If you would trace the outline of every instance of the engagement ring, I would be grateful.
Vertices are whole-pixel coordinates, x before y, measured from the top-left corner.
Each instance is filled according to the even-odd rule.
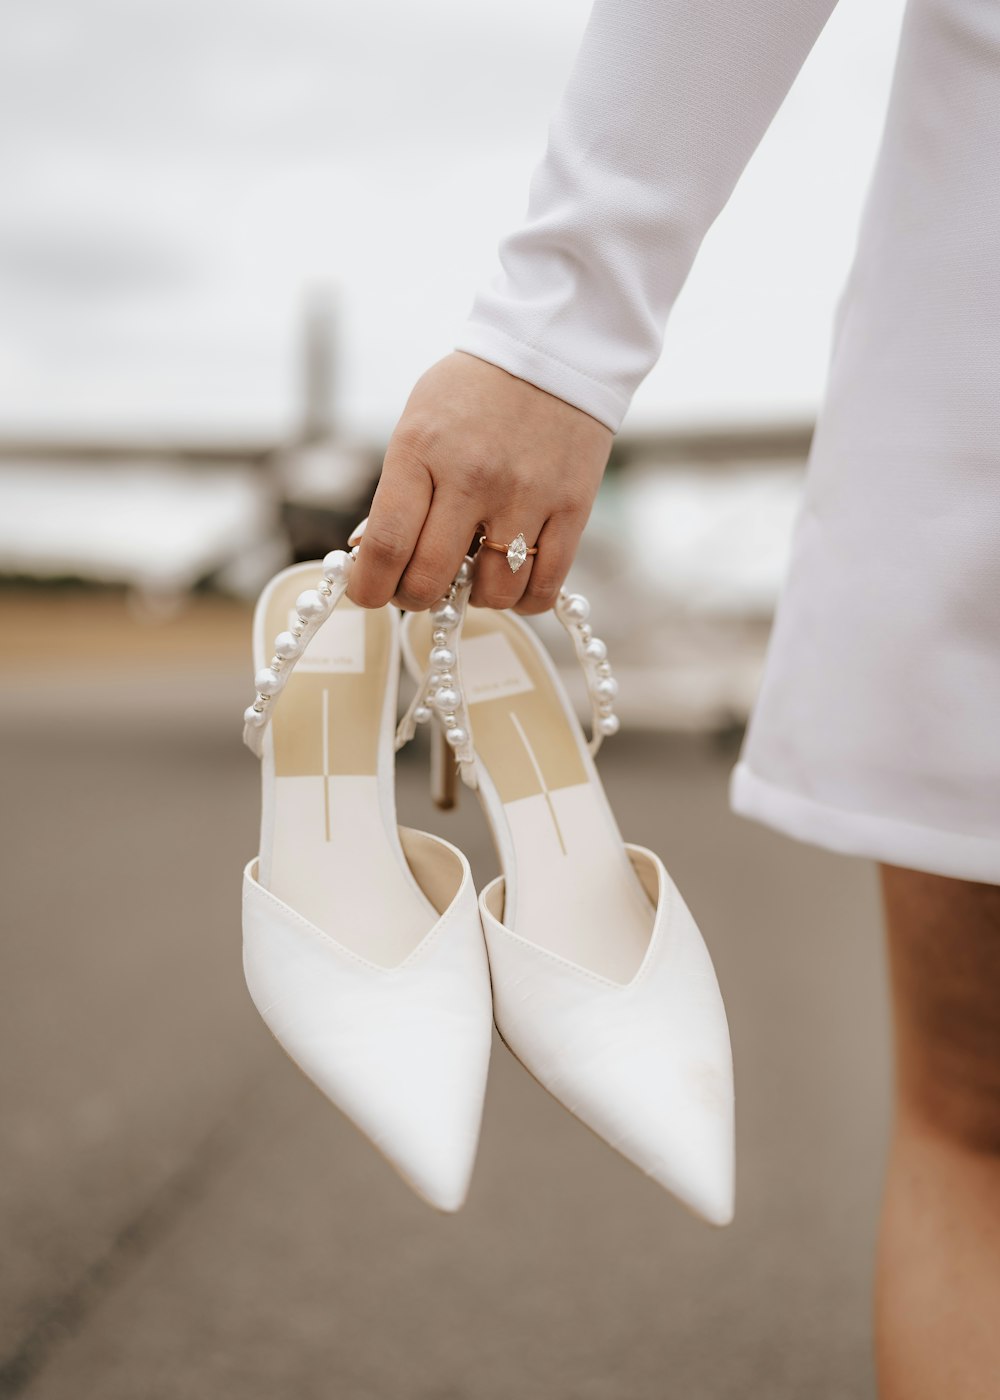
[[[489,540],[484,534],[479,537],[480,546],[499,552],[505,555],[512,573],[516,573],[529,557],[538,553],[537,546],[529,547],[522,532],[520,533],[507,545]]]

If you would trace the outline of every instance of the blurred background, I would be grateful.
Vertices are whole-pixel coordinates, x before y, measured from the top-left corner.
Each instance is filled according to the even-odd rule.
[[[868,1289],[889,1073],[877,904],[871,870],[738,824],[726,811],[725,782],[757,686],[824,376],[834,305],[849,262],[887,98],[902,3],[843,0],[704,248],[670,323],[664,355],[627,417],[574,574],[613,650],[626,733],[605,750],[601,765],[625,834],[662,851],[708,936],[730,1010],[739,1084],[738,1222],[722,1235],[699,1226],[564,1115],[497,1047],[478,1172],[468,1209],[454,1221],[433,1218],[284,1060],[252,1013],[239,972],[238,878],[255,842],[257,765],[239,747],[240,714],[249,697],[249,604],[275,568],[340,545],[368,502],[387,438],[414,379],[446,351],[503,233],[516,222],[588,12],[587,0],[335,4],[329,0],[8,0],[0,82],[0,573],[3,943],[0,1395],[125,1397],[264,1396],[486,1400],[523,1392],[548,1400],[869,1396]],[[403,817],[460,836],[483,880],[495,859],[477,813],[431,814],[418,750],[400,764]]]

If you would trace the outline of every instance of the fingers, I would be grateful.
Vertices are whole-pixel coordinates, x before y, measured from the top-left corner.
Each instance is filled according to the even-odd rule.
[[[366,607],[379,607],[390,601],[408,610],[419,611],[433,606],[447,589],[482,526],[483,512],[469,492],[433,487],[430,473],[420,462],[389,451],[374,498],[348,591],[352,600]],[[505,553],[480,547],[471,598],[473,605],[497,609],[513,608],[523,614],[537,614],[552,608],[572,563],[587,516],[584,510],[562,509],[537,525],[543,508],[528,504],[485,528],[486,537],[505,546],[522,533],[528,546],[535,543],[538,551],[512,572]]]
[[[565,512],[549,517],[538,538],[538,553],[533,559],[531,571],[521,596],[515,606],[517,612],[527,615],[543,613],[553,607],[574,559],[586,519],[583,514]]]
[[[538,557],[534,555],[528,556],[516,572],[512,572],[506,556],[506,546],[521,533],[529,547],[534,546],[544,523],[544,514],[540,509],[528,507],[487,521],[483,532],[488,539],[504,546],[504,553],[482,546],[477,553],[476,571],[470,599],[474,606],[502,609],[511,608],[519,601],[528,585]]]
[[[362,607],[379,607],[390,601],[396,593],[403,573],[412,556],[430,507],[433,490],[431,476],[416,454],[390,443],[348,588],[348,596]]]
[[[472,544],[479,518],[467,497],[441,489],[434,492],[428,514],[411,557],[405,568],[394,598],[399,606],[411,611],[419,611],[434,606],[447,590]]]
[[[512,573],[503,552],[481,554],[473,597],[481,605],[537,612],[552,604],[567,569],[608,459],[613,436],[608,428],[577,408],[483,360],[456,351],[425,372],[414,387],[391,440],[348,591],[353,601],[372,608],[394,600],[414,610],[432,605],[448,587],[479,521],[488,523],[488,537],[505,546],[520,533],[542,551]]]

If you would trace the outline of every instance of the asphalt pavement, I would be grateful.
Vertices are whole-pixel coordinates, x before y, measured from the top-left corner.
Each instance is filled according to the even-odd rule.
[[[624,834],[661,852],[706,933],[729,1009],[737,1074],[737,1221],[723,1232],[702,1225],[573,1120],[496,1043],[477,1170],[466,1209],[449,1219],[426,1208],[282,1054],[254,1012],[241,979],[239,875],[256,842],[257,770],[238,738],[246,685],[232,646],[186,653],[146,645],[101,665],[49,656],[34,674],[6,676],[0,734],[2,890],[0,1395],[43,1400],[688,1400],[865,1400],[873,1394],[869,1332],[871,1250],[886,1137],[888,1030],[876,884],[872,867],[806,848],[732,817],[725,802],[732,743],[626,734],[607,744],[599,762]],[[481,881],[495,868],[489,836],[473,799],[451,814],[436,813],[427,799],[422,751],[399,764],[400,815],[463,844]]]

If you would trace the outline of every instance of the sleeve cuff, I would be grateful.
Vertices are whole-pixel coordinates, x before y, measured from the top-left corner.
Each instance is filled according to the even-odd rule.
[[[604,383],[557,359],[535,346],[521,341],[494,327],[472,320],[463,326],[454,348],[489,362],[584,411],[617,433],[629,404],[629,399]]]

